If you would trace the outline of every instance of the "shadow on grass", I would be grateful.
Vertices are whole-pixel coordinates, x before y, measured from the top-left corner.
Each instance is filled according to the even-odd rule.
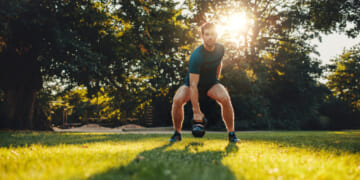
[[[165,180],[176,179],[198,180],[203,179],[225,179],[229,180],[236,179],[232,171],[221,163],[222,158],[226,156],[230,153],[238,151],[238,145],[230,143],[225,149],[225,151],[199,151],[199,149],[204,143],[192,142],[187,144],[183,150],[168,150],[167,148],[173,145],[170,143],[154,149],[140,153],[134,160],[127,165],[111,169],[105,172],[90,177],[90,179],[145,179],[161,179]]]

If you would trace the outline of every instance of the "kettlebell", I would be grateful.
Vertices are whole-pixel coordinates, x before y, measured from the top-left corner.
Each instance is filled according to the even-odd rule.
[[[196,137],[200,138],[204,136],[205,134],[205,128],[207,124],[207,120],[204,116],[203,118],[203,122],[199,123],[200,122],[195,122],[193,118],[192,121],[192,133],[194,137]]]

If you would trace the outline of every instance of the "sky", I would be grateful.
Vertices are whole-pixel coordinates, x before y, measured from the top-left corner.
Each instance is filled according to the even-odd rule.
[[[348,38],[346,35],[342,34],[335,33],[327,35],[322,34],[322,40],[320,43],[317,39],[310,42],[311,44],[315,44],[318,45],[317,50],[320,54],[320,56],[319,56],[312,54],[310,56],[321,60],[323,66],[324,65],[330,64],[334,63],[329,60],[333,59],[341,55],[344,49],[349,49],[353,46],[359,43],[360,43],[360,35],[357,37],[353,39],[354,38]],[[323,77],[318,80],[322,83],[326,83],[329,79]],[[323,74],[326,76],[330,73],[326,72]]]
[[[319,51],[320,55],[319,57],[315,56],[312,56],[321,59],[323,65],[331,63],[329,60],[338,56],[343,52],[344,48],[348,49],[353,46],[359,43],[360,43],[360,34],[357,38],[351,39],[353,38],[349,38],[346,36],[347,35],[334,33],[335,34],[326,35],[322,35],[322,40],[321,44],[318,40],[314,40],[309,43],[318,45],[317,50]]]

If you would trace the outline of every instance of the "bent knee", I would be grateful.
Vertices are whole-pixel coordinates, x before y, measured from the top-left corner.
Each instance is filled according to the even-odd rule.
[[[180,106],[184,105],[187,101],[186,98],[180,97],[174,97],[173,100],[173,106]]]
[[[218,98],[218,102],[222,104],[230,104],[231,102],[230,96],[226,95],[225,95],[223,96],[222,96]]]

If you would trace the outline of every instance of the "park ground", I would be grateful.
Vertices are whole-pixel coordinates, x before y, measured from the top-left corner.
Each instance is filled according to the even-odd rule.
[[[182,142],[170,144],[168,140],[171,134],[167,133],[135,132],[130,133],[126,132],[109,133],[101,132],[68,132],[0,131],[0,179],[162,179],[166,180],[175,179],[192,179],[196,180],[207,179],[333,179],[360,179],[360,130],[350,131],[279,131],[257,132],[237,132],[242,141],[240,144],[228,143],[226,132],[209,132],[201,139],[193,138],[190,133],[184,133]]]

